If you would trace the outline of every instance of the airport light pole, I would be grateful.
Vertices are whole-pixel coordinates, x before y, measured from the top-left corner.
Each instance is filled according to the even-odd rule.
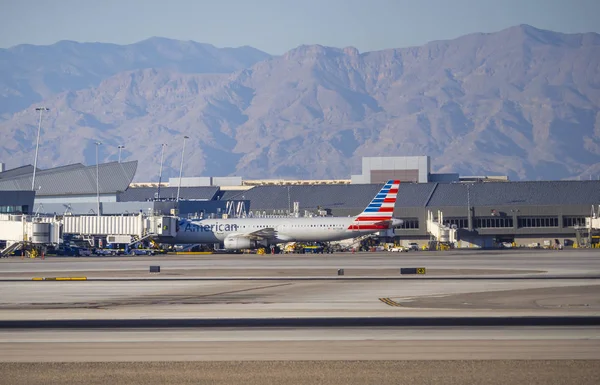
[[[100,216],[100,206],[99,187],[99,158],[98,154],[99,150],[99,147],[102,143],[98,141],[96,143],[95,141],[96,149],[96,169],[97,199],[97,216]]]
[[[124,145],[120,145],[118,146],[119,152],[118,159],[118,163],[121,163],[121,152],[124,147],[125,149],[125,146]]]
[[[35,154],[33,171],[32,182],[32,191],[35,191],[35,180],[37,164],[38,152],[41,127],[41,125],[42,115],[43,111],[49,111],[49,108],[43,107],[38,107],[34,110],[39,111],[39,118],[37,136]]]
[[[162,178],[162,174],[164,155],[164,148],[168,145],[164,143],[162,144],[161,145],[161,157],[160,161],[159,178],[158,186],[157,199],[160,200],[160,190]]]
[[[466,184],[467,190],[467,222],[468,230],[471,231],[473,230],[473,221],[471,208],[470,197],[470,183],[467,182],[467,186]]]
[[[176,201],[179,202],[180,192],[181,183],[182,173],[183,161],[184,157],[185,145],[187,139],[189,139],[189,137],[188,136],[184,136],[182,153],[181,157],[181,161],[180,168],[178,185],[177,196]]]

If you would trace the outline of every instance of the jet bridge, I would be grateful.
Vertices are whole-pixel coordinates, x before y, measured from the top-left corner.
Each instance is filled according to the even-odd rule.
[[[27,249],[29,250],[41,248],[52,245],[56,245],[61,242],[61,221],[56,217],[49,217],[25,215],[0,214],[0,240],[3,244],[0,248],[0,255],[3,257],[10,255],[11,253],[20,249]]]
[[[593,205],[591,211],[591,216],[587,218],[586,219],[586,226],[590,231],[595,230],[600,230],[600,205],[598,205],[597,210]]]
[[[576,233],[576,242],[573,247],[583,247],[600,248],[600,204],[596,208],[593,204],[591,208],[591,216],[586,218],[585,226],[573,226]]]
[[[140,213],[136,215],[108,216],[64,216],[62,220],[63,226],[63,233],[85,236],[109,236],[128,235],[139,239],[157,236],[164,237],[175,237],[179,218],[175,216],[153,215],[145,215]]]
[[[457,240],[457,230],[454,228],[443,224],[443,215],[442,211],[438,211],[438,215],[435,219],[433,212],[429,211],[427,213],[427,232],[433,239],[436,243],[436,249],[446,249],[452,245],[456,244]]]
[[[125,216],[41,216],[0,214],[0,249],[2,258],[19,249],[41,249],[46,246],[62,244],[63,234],[70,234],[82,236],[89,239],[100,237],[105,239],[109,236],[127,235],[138,241],[158,237],[164,238],[175,237],[177,232],[177,225],[179,218],[175,216],[149,215],[142,214]]]

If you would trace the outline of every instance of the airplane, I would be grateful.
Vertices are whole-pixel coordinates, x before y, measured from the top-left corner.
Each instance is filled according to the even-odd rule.
[[[389,180],[359,215],[352,217],[304,217],[300,218],[290,217],[256,218],[197,219],[195,220],[179,219],[176,236],[170,239],[160,239],[159,242],[177,244],[211,244],[220,243],[227,250],[254,249],[287,242],[328,242],[354,238],[367,234],[371,234],[399,226],[404,221],[392,217],[400,182],[396,180]]]

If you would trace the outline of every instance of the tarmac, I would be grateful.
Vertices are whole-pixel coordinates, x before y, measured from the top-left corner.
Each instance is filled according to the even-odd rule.
[[[60,382],[113,383],[288,383],[394,383],[405,381],[416,383],[600,383],[600,250],[550,250],[456,251],[446,252],[382,253],[349,253],[314,255],[226,255],[130,257],[51,258],[31,260],[5,259],[0,261],[0,370],[6,383]],[[86,281],[33,281],[35,277],[84,277]],[[400,275],[400,268],[425,267],[425,274]],[[161,266],[161,273],[149,273],[149,266]]]

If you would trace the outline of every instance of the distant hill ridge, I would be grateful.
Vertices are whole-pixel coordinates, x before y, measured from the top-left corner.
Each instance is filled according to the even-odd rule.
[[[161,143],[166,143],[164,177],[177,176],[183,135],[188,135],[183,173],[188,176],[211,175],[242,175],[248,178],[346,178],[360,171],[361,156],[431,155],[433,171],[476,175],[493,174],[509,175],[512,180],[531,179],[597,178],[600,174],[600,34],[563,34],[521,25],[493,33],[476,33],[451,40],[431,42],[422,46],[361,53],[353,47],[337,48],[306,44],[275,57],[250,47],[218,48],[207,44],[155,38],[122,47],[116,44],[60,42],[50,46],[21,45],[0,51],[0,115],[0,131],[4,139],[0,146],[0,160],[12,167],[32,163],[38,117],[33,109],[40,104],[52,108],[44,117],[39,163],[41,168],[76,162],[95,163],[95,140],[102,140],[101,160],[116,160],[118,145],[124,144],[123,159],[139,159],[137,180],[150,180],[158,173]]]

